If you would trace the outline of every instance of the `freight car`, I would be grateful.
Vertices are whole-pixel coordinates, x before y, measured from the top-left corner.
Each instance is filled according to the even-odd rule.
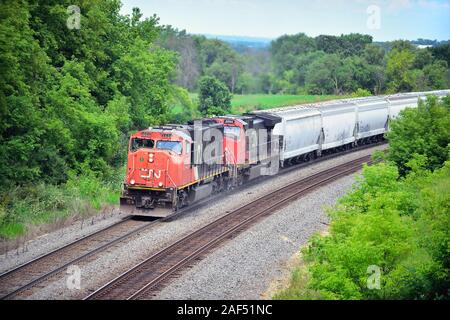
[[[233,188],[262,175],[275,175],[284,166],[317,158],[329,153],[343,151],[359,145],[381,141],[388,130],[390,121],[398,117],[400,111],[408,107],[417,107],[419,99],[425,99],[427,95],[445,96],[450,94],[450,90],[401,94],[390,96],[351,99],[253,112],[243,116],[226,116],[197,120],[185,125],[167,125],[150,128],[130,136],[127,169],[123,192],[120,201],[122,211],[134,214],[158,217],[167,217],[181,208],[206,198],[213,194]]]

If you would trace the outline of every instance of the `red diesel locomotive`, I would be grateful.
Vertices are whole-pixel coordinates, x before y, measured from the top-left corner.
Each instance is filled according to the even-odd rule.
[[[167,217],[180,209],[216,193],[232,188],[261,175],[261,169],[274,166],[278,169],[278,161],[276,149],[279,138],[271,135],[272,128],[282,120],[275,116],[263,113],[257,115],[220,117],[200,120],[184,125],[164,125],[141,131],[130,137],[126,177],[120,202],[122,210],[129,213],[157,217]],[[258,134],[263,131],[267,134]]]

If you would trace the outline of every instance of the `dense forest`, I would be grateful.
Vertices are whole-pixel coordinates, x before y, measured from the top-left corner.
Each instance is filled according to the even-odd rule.
[[[0,3],[0,237],[14,237],[39,224],[72,215],[88,215],[108,203],[117,204],[124,168],[129,133],[157,124],[184,121],[196,116],[228,112],[233,93],[302,94],[341,94],[357,92],[361,95],[449,87],[449,44],[418,50],[411,42],[399,41],[390,44],[388,49],[373,43],[370,36],[355,34],[350,35],[309,37],[303,34],[282,37],[272,42],[269,48],[234,48],[222,41],[188,34],[169,26],[162,26],[157,16],[145,18],[137,7],[130,15],[120,15],[120,0],[100,0],[78,1],[79,11],[68,0],[7,0]],[[181,116],[172,112],[173,106],[182,106]],[[192,99],[190,93],[200,93],[198,103]]]
[[[0,212],[0,233],[5,236],[23,233],[27,225],[51,220],[56,216],[74,213],[85,214],[107,202],[115,203],[120,186],[121,173],[130,132],[154,124],[168,121],[169,104],[184,92],[171,82],[176,71],[177,61],[176,54],[157,45],[156,41],[161,29],[156,16],[144,20],[138,8],[129,16],[120,15],[120,0],[92,0],[80,2],[80,28],[68,28],[74,12],[68,9],[72,1],[12,1],[1,2],[0,17]]]
[[[314,38],[301,33],[296,35],[286,35],[275,40],[266,48],[247,48],[232,46],[219,40],[189,35],[184,31],[179,31],[169,26],[165,28],[159,41],[163,47],[177,52],[180,57],[176,83],[192,91],[198,90],[198,78],[204,76],[213,76],[227,85],[231,93],[247,94],[252,93],[283,94],[348,94],[363,89],[369,94],[379,94],[448,88],[450,84],[450,72],[448,66],[450,54],[450,44],[424,41],[413,42],[401,40],[387,43],[374,43],[371,36],[359,34],[335,36],[322,35]],[[419,49],[415,43],[429,43],[435,47]]]

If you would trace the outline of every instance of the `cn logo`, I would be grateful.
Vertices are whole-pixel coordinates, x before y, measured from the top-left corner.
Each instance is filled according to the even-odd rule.
[[[148,171],[148,174],[148,175],[141,174],[141,178],[145,179],[149,179],[153,176],[157,179],[161,178],[161,170],[159,170],[157,171],[152,169]],[[145,170],[141,170],[143,171],[147,171],[148,170],[143,169]]]

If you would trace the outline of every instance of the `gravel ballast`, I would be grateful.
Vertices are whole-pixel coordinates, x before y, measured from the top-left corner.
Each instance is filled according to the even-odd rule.
[[[326,204],[330,206],[350,188],[354,181],[354,176],[346,177],[313,192],[274,214],[235,238],[225,245],[213,252],[191,269],[160,292],[156,299],[248,300],[262,299],[271,282],[290,276],[290,271],[287,267],[289,260],[308,240],[314,233],[322,231],[327,228],[328,219],[323,209]]]
[[[354,177],[346,177],[317,190],[266,219],[218,249],[162,291],[158,298],[165,299],[179,298],[220,299],[258,299],[271,281],[283,273],[282,266],[314,232],[326,229],[327,219],[323,211],[324,205],[330,205],[349,188],[354,181]],[[128,241],[111,248],[94,259],[79,264],[81,271],[81,289],[67,289],[68,274],[53,278],[19,298],[44,299],[79,299],[84,297],[157,251],[212,221],[241,206],[291,182],[371,153],[383,146],[359,151],[309,166],[282,176],[278,176],[218,200],[207,207],[203,207],[188,213],[171,222],[157,224],[149,230],[133,237]],[[50,247],[46,242],[40,245],[38,240],[34,247],[28,246],[29,256],[38,255],[32,251],[44,252]],[[58,241],[58,232],[46,236],[54,241],[53,246],[61,245],[64,241]],[[121,216],[103,222],[105,226]],[[69,242],[70,232],[67,232],[65,241]],[[72,241],[79,235],[74,230]],[[93,226],[100,228],[100,222]]]
[[[88,235],[94,233],[120,221],[126,217],[117,210],[119,209],[109,209],[102,214],[101,214],[75,222],[66,227],[59,229],[59,230],[42,235],[25,243],[20,245],[19,247],[1,255],[0,256],[0,273],[7,271],[47,253]]]

